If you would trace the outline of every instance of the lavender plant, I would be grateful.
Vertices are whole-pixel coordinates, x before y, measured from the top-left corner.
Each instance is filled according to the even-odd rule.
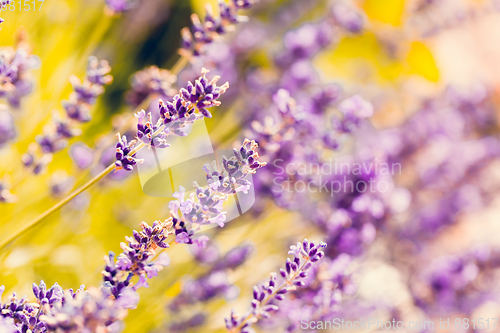
[[[30,48],[25,39],[26,37],[21,33],[18,38],[17,50],[11,47],[0,47],[0,99],[4,99],[12,106],[19,109],[21,98],[32,92],[33,86],[30,71],[39,67],[40,63],[40,60],[37,56],[30,54]]]
[[[208,3],[206,7],[206,14],[202,23],[197,14],[192,14],[191,18],[193,25],[191,29],[185,27],[182,31],[182,42],[181,55],[186,57],[197,56],[203,52],[203,46],[210,43],[216,38],[234,29],[235,24],[246,21],[246,17],[237,14],[239,10],[251,8],[254,3],[254,0],[233,0],[228,3],[224,0],[219,2],[219,17],[215,16],[212,8]]]
[[[111,83],[113,77],[108,74],[111,69],[107,61],[103,60],[99,61],[94,57],[90,57],[88,63],[86,77],[82,83],[76,76],[69,77],[74,90],[69,99],[62,102],[66,112],[65,116],[61,117],[58,113],[54,113],[53,122],[50,127],[47,127],[44,134],[36,137],[37,145],[31,145],[27,153],[22,158],[24,166],[30,169],[34,174],[38,174],[44,170],[47,165],[52,159],[53,154],[65,148],[69,139],[81,135],[81,130],[75,126],[88,122],[92,119],[90,115],[90,109],[91,105],[95,104],[97,97],[104,92],[104,86]]]
[[[285,268],[279,271],[281,277],[279,280],[277,272],[273,272],[268,282],[254,287],[253,298],[250,309],[244,316],[240,317],[232,310],[230,318],[225,319],[228,332],[254,332],[252,326],[262,318],[269,318],[272,312],[279,310],[278,302],[285,300],[285,295],[289,292],[305,286],[304,280],[307,276],[308,272],[325,254],[320,250],[326,247],[326,243],[321,242],[316,244],[305,239],[302,243],[298,242],[297,245],[291,246],[288,253],[294,256],[293,260],[287,259]]]
[[[43,280],[39,285],[33,284],[33,292],[37,301],[37,305],[31,305],[25,298],[18,300],[15,293],[11,298],[10,303],[2,305],[1,317],[12,318],[14,322],[2,320],[2,325],[6,325],[15,332],[26,332],[30,329],[32,333],[51,332],[120,332],[121,322],[125,317],[128,309],[132,309],[137,305],[138,299],[137,290],[142,287],[149,287],[148,279],[158,276],[159,271],[171,263],[167,254],[157,250],[169,248],[167,241],[169,236],[177,234],[177,243],[188,243],[185,239],[192,239],[195,228],[193,223],[216,223],[223,227],[223,217],[214,222],[205,216],[208,212],[207,203],[204,196],[198,195],[201,203],[195,203],[191,197],[191,207],[200,207],[202,212],[186,208],[186,201],[172,200],[169,207],[183,207],[181,217],[177,211],[171,211],[171,217],[164,221],[155,221],[150,227],[146,222],[141,223],[141,231],[133,231],[133,237],[126,237],[127,242],[120,244],[123,252],[116,257],[111,251],[104,259],[106,264],[102,272],[103,282],[101,288],[90,288],[86,291],[84,285],[75,291],[72,289],[64,290],[57,284],[47,290]],[[250,140],[246,140],[239,150],[234,150],[235,156],[225,160],[224,170],[219,172],[234,180],[234,174],[244,174],[238,178],[243,185],[233,185],[234,192],[248,185],[243,180],[249,174],[253,173],[263,165],[255,159],[258,155],[254,150],[250,155],[246,149]],[[218,192],[207,187],[207,198],[219,206],[227,197],[215,196]],[[208,239],[204,235],[193,240],[198,246],[204,247]],[[316,250],[311,262],[322,256]],[[179,230],[189,230],[190,235],[183,231],[184,237],[179,237]],[[200,213],[203,220],[197,221],[194,217]],[[234,265],[234,262],[229,261],[220,265]],[[218,212],[217,216],[225,216],[224,212]],[[250,146],[255,150],[255,143]],[[2,285],[1,293],[5,290]]]
[[[229,88],[228,82],[218,87],[216,84],[220,77],[216,76],[210,81],[206,78],[207,70],[203,70],[202,75],[194,84],[189,81],[185,88],[181,88],[178,94],[173,97],[172,102],[159,101],[160,118],[154,124],[152,114],[149,112],[146,119],[146,112],[143,110],[134,115],[138,118],[137,132],[136,136],[137,140],[127,141],[126,137],[122,137],[118,134],[118,142],[116,146],[116,158],[115,167],[117,170],[124,169],[128,171],[133,170],[133,166],[143,161],[135,158],[137,151],[145,146],[152,147],[165,148],[169,146],[166,140],[169,135],[185,136],[186,134],[183,129],[189,124],[193,123],[197,120],[206,117],[211,119],[212,115],[207,109],[221,104],[217,99]],[[138,141],[142,142],[135,146]]]
[[[271,233],[255,220],[285,215],[287,227],[270,218],[280,231],[276,237],[295,237],[299,233],[321,233],[329,246],[304,242],[292,247],[285,268],[255,288],[251,309],[241,318],[232,313],[226,322],[229,332],[251,332],[257,323],[264,331],[300,331],[298,319],[325,320],[351,315],[343,299],[351,296],[355,287],[346,267],[351,260],[364,263],[384,261],[404,282],[411,302],[391,304],[390,317],[403,318],[411,307],[431,319],[437,315],[472,315],[488,302],[498,302],[496,282],[498,260],[496,251],[484,246],[458,255],[438,258],[441,240],[451,233],[460,233],[464,217],[494,202],[498,189],[494,172],[499,154],[496,87],[468,87],[467,94],[453,87],[436,95],[438,84],[425,93],[405,71],[411,67],[412,76],[420,76],[420,60],[430,55],[406,53],[415,40],[412,23],[402,17],[402,27],[380,28],[370,2],[364,5],[367,17],[349,1],[335,1],[327,6],[321,1],[286,1],[275,11],[271,1],[263,1],[259,15],[265,19],[244,27],[228,44],[220,38],[245,19],[238,13],[253,6],[253,1],[221,1],[218,15],[208,6],[204,19],[192,15],[193,26],[182,31],[181,59],[169,71],[152,66],[133,75],[126,99],[136,109],[137,127],[131,130],[131,111],[113,120],[113,133],[120,132],[117,143],[110,135],[99,137],[94,148],[78,142],[69,151],[78,168],[89,170],[93,178],[64,198],[80,175],[55,172],[50,177],[50,194],[61,201],[0,242],[0,249],[97,183],[110,179],[123,180],[141,160],[136,156],[140,149],[168,148],[170,135],[184,136],[186,127],[199,119],[212,117],[212,109],[229,86],[207,78],[205,69],[199,78],[199,69],[209,67],[232,83],[231,96],[224,95],[225,114],[209,132],[216,134],[215,147],[238,137],[240,129],[256,141],[245,140],[229,159],[203,167],[208,185],[193,184],[195,189],[189,197],[183,187],[168,204],[169,219],[145,223],[121,244],[121,254],[106,254],[101,287],[62,290],[57,284],[48,289],[43,282],[33,286],[34,302],[14,296],[1,305],[0,332],[120,332],[128,311],[138,305],[138,290],[149,285],[171,261],[164,250],[173,244],[189,244],[199,265],[210,267],[200,276],[188,280],[182,288],[171,280],[154,282],[158,289],[175,294],[169,309],[177,311],[187,307],[190,314],[187,319],[165,324],[173,331],[212,328],[208,314],[195,311],[194,305],[223,296],[230,299],[237,295],[236,284],[226,278],[228,269],[248,280],[248,274],[239,266],[248,254],[246,248],[237,248],[221,259],[209,238],[198,234],[207,226],[225,226],[224,202],[234,193],[255,190],[257,202],[250,218],[240,219],[247,229]],[[58,116],[23,158],[32,171],[39,173],[50,160],[50,156],[65,147],[69,139],[81,134],[76,125],[90,121],[89,108],[109,81],[107,64],[94,62],[83,84],[73,79],[74,93],[64,104],[66,116]],[[15,110],[33,86],[29,74],[37,59],[26,52],[3,49],[0,53],[0,96]],[[342,85],[321,80],[328,75],[322,56],[325,52],[335,61],[361,49],[377,54],[356,73],[362,80],[344,80]],[[118,206],[112,223],[126,224],[140,204],[141,218],[158,206],[154,200],[129,203],[121,192],[126,182],[107,188],[114,200],[101,205],[93,200],[94,209],[113,211],[114,201]],[[2,105],[0,111],[0,154],[9,158],[20,147],[24,151],[23,141],[9,146],[19,133],[14,126],[20,117]],[[479,10],[431,12],[443,2],[426,1],[410,16],[456,15],[436,28],[441,31],[480,17]],[[391,68],[406,68],[391,85],[371,84],[373,75],[389,63]],[[62,227],[53,235],[66,239],[65,229],[86,233],[71,211],[61,211]],[[124,14],[140,1],[106,0],[108,11]],[[139,12],[121,17],[124,26],[149,25]],[[318,173],[333,160],[349,169],[321,177]],[[381,174],[375,170],[390,164],[405,165],[403,174]],[[5,180],[0,183],[0,202],[15,201]],[[330,184],[342,182],[353,185],[341,191],[324,192],[324,181]],[[24,249],[7,254],[5,273],[21,257]],[[2,216],[18,218],[20,208],[12,205],[2,207]],[[360,184],[387,185],[387,191],[360,191]],[[487,3],[473,5],[483,13],[495,15]],[[134,57],[136,44],[122,46],[129,59]],[[357,299],[352,299],[356,317],[363,313]],[[293,26],[282,38],[282,47],[274,47],[280,33]],[[246,176],[257,172],[253,189]],[[140,330],[149,329],[152,324],[141,319]],[[339,54],[329,52],[337,43],[343,48]],[[323,16],[314,22],[301,19],[319,14]],[[363,44],[372,39],[375,51]],[[98,35],[108,28],[98,28],[92,33]],[[373,71],[371,61],[382,67]],[[357,165],[370,166],[353,172]],[[301,165],[315,166],[305,172]],[[393,128],[381,132],[388,122]],[[181,72],[189,60],[192,66]],[[21,197],[31,205],[34,199]],[[187,81],[195,72],[197,80]],[[316,5],[323,10],[310,11]],[[115,52],[106,46],[106,54]],[[257,144],[263,156],[257,155]]]

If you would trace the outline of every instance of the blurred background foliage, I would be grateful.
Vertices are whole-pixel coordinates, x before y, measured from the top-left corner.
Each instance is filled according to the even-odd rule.
[[[71,73],[83,78],[88,57],[92,54],[111,63],[114,80],[92,110],[93,120],[82,127],[84,135],[78,139],[91,146],[103,134],[114,139],[113,124],[118,114],[131,114],[134,110],[124,102],[124,93],[130,86],[129,78],[135,72],[149,65],[169,68],[176,62],[181,28],[189,24],[189,17],[192,12],[203,13],[206,0],[144,0],[138,7],[120,17],[105,13],[103,0],[46,0],[40,11],[1,12],[5,21],[0,32],[0,46],[14,46],[19,33],[25,33],[33,53],[41,58],[41,67],[33,72],[36,88],[13,113],[19,133],[17,143],[0,150],[0,175],[13,184],[18,201],[13,205],[0,205],[0,240],[54,204],[59,199],[48,196],[50,176],[59,169],[73,176],[77,186],[89,179],[89,172],[78,170],[65,151],[55,155],[47,173],[31,177],[21,166],[20,157],[37,135],[50,120],[53,109],[62,110],[60,101],[67,98],[72,89],[68,79]],[[43,279],[49,286],[56,282],[65,288],[100,284],[104,255],[109,251],[119,252],[120,241],[143,221],[150,222],[168,217],[167,198],[148,197],[142,192],[138,178],[135,174],[120,182],[106,181],[96,185],[17,240],[0,254],[0,280],[9,292],[15,290],[21,295],[30,294],[31,282]],[[362,35],[343,37],[340,42],[315,57],[315,67],[324,79],[341,82],[348,91],[355,86],[374,100],[378,112],[372,121],[376,128],[398,125],[414,111],[416,97],[412,87],[418,85],[423,92],[442,89],[449,81],[451,70],[441,66],[434,50],[436,39],[421,37],[407,28],[407,8],[413,3],[402,0],[361,0],[356,3],[367,15],[368,27]],[[250,241],[256,246],[251,259],[228,277],[241,289],[240,301],[229,303],[219,298],[203,306],[210,307],[211,316],[203,332],[219,332],[231,307],[244,308],[250,296],[251,286],[282,262],[287,246],[301,238],[318,238],[318,232],[309,226],[299,223],[299,216],[271,205],[258,220],[249,212],[220,230],[212,229],[208,233],[216,237],[224,252],[245,241]],[[168,331],[162,328],[165,322],[173,320],[165,309],[166,304],[181,290],[185,275],[200,276],[207,268],[194,263],[187,247],[175,246],[169,251],[172,263],[149,288],[140,290],[141,300],[138,310],[130,311],[125,332]],[[241,117],[238,110],[247,106],[236,103],[228,104],[222,104],[212,118],[206,121],[213,143],[220,147],[230,147],[240,135],[231,124]],[[277,34],[275,38],[260,45],[239,62],[238,66],[270,66],[269,56],[281,43],[281,34]],[[279,9],[299,0],[265,1],[251,13],[251,20],[268,24]],[[305,21],[319,17],[327,4],[317,0],[312,7],[283,31],[299,26]],[[393,97],[376,104],[381,92]],[[227,38],[237,38],[237,32]],[[245,30],[245,23],[237,29]]]

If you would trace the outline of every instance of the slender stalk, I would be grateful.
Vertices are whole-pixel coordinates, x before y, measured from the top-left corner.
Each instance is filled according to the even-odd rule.
[[[277,295],[277,293],[288,285],[290,285],[290,282],[294,280],[302,270],[309,261],[309,259],[307,259],[297,271],[289,280],[285,280],[285,281],[282,286],[281,286],[277,289],[259,304],[259,306],[263,306],[267,304],[273,297]],[[246,317],[235,329],[229,331],[230,333],[234,333],[239,332],[245,323],[253,317],[254,317],[254,313],[252,313]]]
[[[89,188],[115,169],[114,163],[113,163],[107,167],[107,168],[83,185],[50,208],[8,237],[0,243],[0,250],[3,250],[6,246],[25,232],[33,228],[53,213],[57,211],[79,194]],[[172,68],[171,73],[177,75],[188,62],[187,58],[181,56],[177,61]],[[144,147],[145,143],[140,143],[127,155],[132,156]],[[152,135],[154,136],[158,134],[163,130],[163,125]]]
[[[57,211],[71,200],[84,191],[89,188],[103,178],[112,171],[115,169],[114,163],[107,167],[107,168],[90,180],[85,184],[70,194],[43,213],[38,216],[27,224],[8,237],[0,243],[0,250],[1,250],[15,239],[25,232],[37,225],[43,220],[51,214]]]

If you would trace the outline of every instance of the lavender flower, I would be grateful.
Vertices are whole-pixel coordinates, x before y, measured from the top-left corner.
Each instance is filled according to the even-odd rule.
[[[176,91],[171,87],[177,80],[176,76],[172,74],[167,70],[158,68],[157,66],[152,66],[135,73],[130,79],[131,85],[131,89],[126,96],[127,101],[134,106],[138,106],[147,98],[151,95],[157,95],[160,97],[165,99],[174,95]]]
[[[17,108],[20,106],[20,99],[31,92],[33,84],[32,84],[30,76],[30,70],[35,69],[39,67],[40,61],[38,57],[29,53],[28,48],[24,43],[20,43],[17,50],[5,47],[0,48],[0,98],[6,98],[9,104]]]
[[[169,306],[172,311],[179,311],[180,308],[200,302],[207,302],[217,297],[223,297],[227,300],[235,299],[239,293],[239,289],[234,285],[229,282],[226,272],[219,270],[212,271],[195,280],[189,280],[184,283],[182,292],[177,296]]]
[[[39,313],[49,312],[54,305],[62,300],[63,290],[56,282],[49,290],[43,281],[41,281],[40,285],[33,284],[33,292],[38,303],[29,303],[27,299],[24,298],[18,299],[15,292],[10,298],[10,301],[4,304],[0,303],[0,316],[4,318],[9,318],[13,320],[16,328],[13,332],[18,333],[29,332],[38,333],[47,332],[47,328],[44,321],[39,318]],[[0,286],[0,298],[5,289],[5,286]],[[2,322],[10,322],[5,320]]]
[[[178,94],[174,96],[172,102],[164,102],[160,100],[159,105],[160,117],[156,123],[154,122],[151,113],[146,114],[144,110],[137,113],[136,116],[138,120],[136,140],[128,141],[123,137],[119,137],[119,141],[116,146],[116,157],[115,170],[124,169],[128,171],[133,170],[133,166],[141,160],[135,159],[135,153],[143,146],[163,148],[168,147],[167,139],[169,135],[183,136],[188,135],[182,130],[185,126],[194,122],[204,117],[213,117],[207,108],[220,105],[220,103],[217,99],[225,92],[229,85],[226,83],[220,86],[215,85],[219,79],[217,75],[210,81],[205,77],[209,70],[203,69],[202,76],[193,83],[188,82],[185,88],[180,89]],[[141,141],[141,146],[135,146],[137,141]],[[133,151],[133,155],[128,155]]]
[[[484,278],[491,271],[500,267],[499,253],[498,249],[493,249],[486,245],[481,244],[467,252],[457,255],[438,257],[431,262],[429,267],[422,272],[417,273],[412,284],[410,286],[416,305],[429,314],[433,314],[437,313],[445,315],[457,311],[468,314],[471,314],[477,306],[486,302],[496,300],[494,296],[490,294],[491,289],[487,284],[477,283],[478,279]]]
[[[256,149],[258,145],[253,141],[246,139],[243,143],[240,149],[234,149],[234,156],[228,159],[223,156],[223,167],[220,171],[215,163],[212,168],[207,164],[203,166],[208,182],[208,187],[204,188],[200,186],[195,182],[196,191],[187,199],[185,197],[185,189],[180,186],[180,192],[174,193],[174,197],[178,199],[169,202],[170,214],[173,220],[177,242],[191,244],[196,240],[192,238],[193,234],[203,225],[215,224],[223,228],[226,218],[225,213],[222,209],[222,205],[227,199],[229,194],[233,193],[242,192],[246,193],[251,183],[245,178],[250,174],[254,173],[267,164],[257,160],[258,156]]]
[[[171,262],[165,252],[155,261],[152,260],[155,254],[155,250],[159,247],[164,249],[170,246],[165,242],[168,236],[174,234],[172,227],[173,225],[172,218],[169,219],[162,222],[156,220],[151,227],[143,221],[141,224],[142,231],[138,232],[134,230],[132,237],[126,237],[127,243],[120,243],[123,251],[118,257],[115,264],[115,256],[112,252],[107,256],[105,256],[106,266],[102,273],[104,278],[104,287],[109,290],[110,294],[115,298],[119,298],[122,293],[130,284],[132,277],[139,276],[139,281],[135,284],[134,289],[137,289],[143,286],[148,287],[146,277],[151,278],[158,275],[159,271]]]
[[[340,2],[336,2],[332,7],[332,11],[333,17],[337,23],[346,30],[353,33],[358,33],[362,30],[364,25],[363,18],[360,13],[355,10],[344,3]]]
[[[90,121],[91,119],[89,112],[91,105],[96,103],[96,98],[104,92],[104,86],[110,84],[112,81],[112,76],[107,74],[110,72],[111,68],[106,60],[99,61],[93,56],[89,58],[86,76],[82,83],[76,76],[69,77],[74,90],[70,95],[69,99],[62,102],[67,114],[68,118],[72,119],[78,122],[83,123]]]
[[[68,332],[68,333],[75,332],[87,333],[98,332],[118,332],[121,330],[120,321],[126,316],[129,305],[123,299],[119,300],[112,300],[101,289],[91,288],[85,292],[80,292],[73,294],[67,291],[64,296],[61,302],[56,303],[49,312],[40,316],[40,321],[43,322],[49,332],[55,332],[59,333]]]
[[[200,55],[203,51],[203,46],[210,43],[216,38],[234,29],[234,25],[247,20],[245,16],[238,15],[238,11],[242,9],[250,9],[254,3],[254,0],[233,0],[228,3],[224,0],[219,2],[220,17],[215,17],[212,7],[208,4],[206,6],[206,13],[202,23],[197,14],[192,14],[191,18],[193,25],[191,30],[187,27],[182,30],[182,40],[181,55],[188,57]]]
[[[72,83],[74,91],[70,94],[69,100],[62,103],[66,111],[66,117],[61,117],[58,113],[54,113],[53,122],[50,126],[45,129],[45,133],[36,137],[40,153],[34,146],[30,146],[27,153],[22,156],[22,160],[25,167],[31,168],[33,173],[37,174],[43,171],[46,166],[52,159],[52,154],[64,149],[68,143],[68,139],[81,135],[81,130],[74,127],[78,124],[87,122],[91,120],[89,112],[91,105],[95,103],[97,97],[104,92],[103,86],[111,83],[112,77],[108,74],[110,70],[108,62],[104,60],[99,62],[95,57],[90,57],[88,63],[86,76],[83,83],[74,76],[70,77],[70,82]]]
[[[49,182],[51,195],[56,198],[60,198],[69,192],[73,187],[75,181],[74,177],[70,176],[64,171],[60,170],[54,172]]]
[[[278,274],[273,272],[268,282],[254,287],[253,298],[251,304],[251,308],[246,315],[241,318],[237,316],[233,310],[229,319],[225,319],[227,328],[229,332],[234,333],[238,332],[247,333],[255,332],[251,326],[261,318],[268,318],[271,316],[270,312],[278,311],[278,302],[284,300],[286,294],[297,289],[305,286],[304,279],[308,277],[308,272],[313,266],[317,262],[325,255],[320,249],[326,247],[325,243],[321,242],[317,244],[310,242],[305,239],[302,243],[298,242],[296,246],[291,246],[288,253],[294,256],[293,260],[287,259],[285,269],[280,269],[280,277],[281,283],[278,282]]]
[[[285,332],[301,332],[301,320],[314,321],[330,320],[336,317],[341,317],[342,309],[341,304],[345,296],[353,295],[355,291],[355,286],[352,281],[351,275],[346,272],[351,262],[350,256],[342,254],[333,260],[327,257],[322,260],[320,264],[313,266],[308,273],[307,278],[303,280],[305,284],[302,288],[296,290],[289,293],[287,301],[282,303],[278,311],[276,311],[272,317],[260,322],[260,326],[267,331],[278,331],[278,327]]]
[[[136,153],[135,151],[132,155],[128,155],[131,153],[136,142],[135,140],[128,142],[126,136],[120,136],[120,133],[117,133],[118,141],[116,145],[116,156],[115,169],[119,170],[123,169],[127,171],[133,171],[133,166],[138,163],[142,163],[144,161],[141,159],[135,159]]]

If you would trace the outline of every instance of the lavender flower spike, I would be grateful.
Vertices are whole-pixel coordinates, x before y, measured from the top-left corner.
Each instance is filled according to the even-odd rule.
[[[229,319],[225,319],[228,332],[233,333],[251,333],[255,332],[251,326],[261,318],[268,318],[272,315],[270,313],[279,309],[277,302],[284,300],[284,295],[288,292],[304,286],[305,284],[302,280],[307,277],[307,271],[325,255],[320,249],[326,247],[326,243],[321,242],[316,244],[305,239],[302,243],[290,247],[288,254],[293,254],[294,259],[287,258],[285,269],[280,269],[279,279],[282,281],[278,284],[278,274],[274,272],[270,274],[269,282],[258,285],[254,287],[253,298],[250,309],[246,315],[242,317],[238,317],[233,310]]]
[[[146,277],[151,278],[158,275],[159,271],[170,262],[167,253],[162,253],[154,262],[156,248],[167,248],[170,246],[165,242],[169,235],[174,235],[172,217],[162,222],[156,220],[151,227],[145,222],[141,223],[142,231],[133,231],[133,237],[126,237],[126,243],[121,243],[121,247],[123,251],[117,258],[116,263],[114,252],[105,257],[106,265],[102,273],[104,278],[104,288],[107,289],[113,298],[119,298],[125,290],[131,283],[132,277],[138,276],[139,280],[133,287],[135,290],[143,286],[148,287]]]
[[[196,243],[202,243],[192,239],[192,235],[203,225],[217,224],[219,227],[223,227],[226,220],[225,213],[222,208],[223,203],[228,199],[228,195],[233,193],[242,192],[246,193],[251,184],[246,178],[250,174],[255,173],[257,169],[264,167],[266,163],[257,160],[258,156],[256,149],[258,147],[257,142],[245,139],[241,147],[234,150],[234,155],[230,158],[223,157],[223,166],[220,170],[215,162],[212,167],[207,164],[203,167],[208,183],[208,187],[204,188],[200,186],[195,182],[196,192],[191,194],[190,198],[185,199],[185,189],[181,187],[179,192],[174,193],[174,197],[178,199],[169,202],[170,214],[173,219],[176,237],[176,242],[189,244]]]
[[[208,4],[206,6],[206,14],[202,22],[196,13],[191,16],[193,25],[191,30],[187,27],[182,30],[182,42],[181,55],[188,57],[201,55],[203,45],[211,43],[213,40],[229,31],[234,30],[234,25],[241,22],[247,21],[247,17],[238,15],[238,11],[242,9],[248,9],[256,2],[253,0],[232,0],[228,3],[224,0],[219,0],[219,8],[220,16],[215,18],[212,7]]]
[[[189,124],[193,123],[197,120],[205,117],[209,118],[213,117],[207,108],[218,106],[222,103],[217,100],[229,87],[228,82],[218,87],[217,82],[221,77],[215,76],[209,81],[206,77],[208,70],[202,68],[202,75],[193,83],[189,81],[185,87],[180,89],[178,94],[173,97],[172,101],[163,102],[163,100],[159,100],[159,107],[160,117],[156,123],[153,122],[151,113],[147,113],[143,110],[135,114],[138,121],[136,137],[137,140],[133,140],[128,143],[126,137],[119,137],[119,141],[116,145],[116,160],[115,164],[116,170],[123,169],[128,171],[132,171],[135,164],[140,161],[134,158],[135,153],[131,156],[128,154],[133,151],[136,152],[144,146],[160,148],[164,148],[168,147],[167,138],[171,135],[184,136],[188,135],[182,130]],[[142,146],[135,146],[138,141]]]
[[[67,145],[69,139],[81,135],[82,131],[75,126],[91,121],[90,110],[91,106],[96,102],[97,97],[104,92],[104,86],[112,82],[112,76],[108,74],[111,69],[107,61],[103,60],[99,61],[93,56],[89,58],[86,75],[82,83],[75,75],[69,77],[74,91],[70,94],[69,99],[62,102],[66,112],[62,117],[55,111],[51,126],[46,127],[43,134],[36,137],[38,148],[29,148],[22,158],[23,163],[26,167],[31,168],[34,174],[40,173],[51,160],[52,154],[64,149]]]

